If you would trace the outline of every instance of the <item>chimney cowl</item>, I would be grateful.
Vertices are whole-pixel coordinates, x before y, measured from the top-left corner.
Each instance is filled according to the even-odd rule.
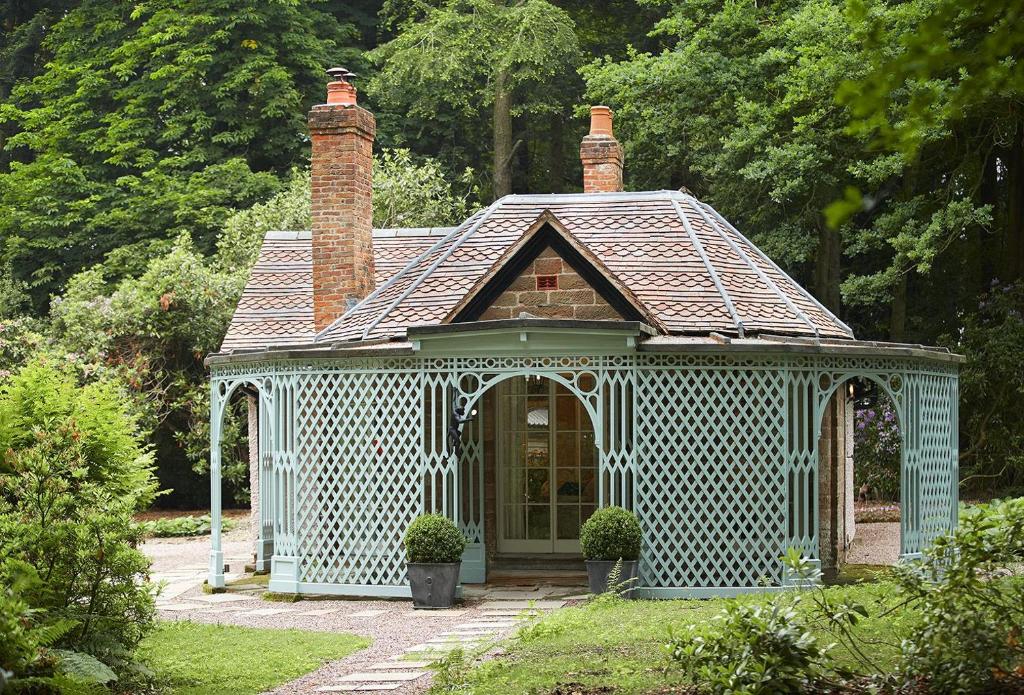
[[[327,85],[327,105],[354,106],[358,103],[356,90],[350,80],[357,76],[343,67],[334,67],[326,71],[331,80]]]

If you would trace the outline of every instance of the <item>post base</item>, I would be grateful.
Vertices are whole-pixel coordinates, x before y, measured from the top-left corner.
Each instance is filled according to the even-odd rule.
[[[211,550],[210,554],[208,580],[208,585],[212,588],[223,588],[225,585],[224,570],[224,555],[222,551],[216,550]]]

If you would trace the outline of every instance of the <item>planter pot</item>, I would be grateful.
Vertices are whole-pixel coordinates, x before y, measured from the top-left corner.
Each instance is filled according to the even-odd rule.
[[[608,589],[608,578],[612,570],[619,561],[615,560],[610,561],[604,560],[587,560],[586,564],[590,591],[595,594],[605,593]],[[637,581],[639,561],[632,561],[621,561],[621,571],[617,584],[628,582],[628,589],[622,593],[623,598],[632,599]]]
[[[461,562],[454,563],[408,563],[407,567],[414,607],[418,609],[438,609],[449,608],[453,605],[459,577]]]

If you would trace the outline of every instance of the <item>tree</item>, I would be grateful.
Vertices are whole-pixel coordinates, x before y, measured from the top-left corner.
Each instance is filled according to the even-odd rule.
[[[977,230],[988,221],[986,208],[961,190],[960,182],[937,173],[948,169],[949,147],[924,161],[914,162],[871,149],[866,134],[848,131],[850,112],[833,101],[837,89],[853,76],[866,75],[865,58],[841,3],[830,0],[787,0],[772,3],[678,4],[656,31],[677,43],[659,55],[633,53],[624,61],[602,61],[584,70],[591,96],[617,106],[629,160],[628,175],[640,178],[643,187],[686,186],[711,200],[774,257],[805,278],[821,302],[838,312],[845,300],[844,316],[864,336],[907,337],[907,282],[926,286],[938,258],[964,230]],[[836,228],[824,210],[853,183],[875,202],[870,210]],[[931,318],[932,326],[918,326],[918,339],[934,341],[945,327]]]
[[[352,38],[350,32],[329,15],[289,0],[276,0],[255,4],[234,0],[156,0],[137,5],[89,0],[70,10],[43,38],[43,50],[53,56],[41,74],[14,87],[9,102],[0,106],[0,122],[18,130],[5,143],[14,158],[7,172],[0,171],[0,232],[4,260],[13,264],[21,280],[30,280],[37,309],[72,274],[102,259],[109,251],[155,238],[169,240],[188,230],[201,249],[211,249],[216,232],[235,208],[244,208],[276,191],[278,177],[300,162],[306,151],[304,113],[323,90],[323,66],[352,54],[341,47]]]
[[[370,95],[395,112],[406,111],[414,118],[432,120],[445,113],[459,133],[474,132],[461,126],[471,121],[479,128],[479,119],[485,114],[490,116],[491,154],[491,188],[495,198],[511,193],[514,156],[525,140],[515,137],[513,117],[529,113],[534,116],[557,110],[561,99],[549,88],[578,62],[580,54],[572,20],[564,11],[543,0],[526,0],[510,3],[494,0],[451,0],[438,7],[428,7],[401,21],[398,35],[369,54],[381,70],[368,85]]]
[[[145,260],[137,274],[121,278],[120,269],[108,260],[72,277],[64,294],[53,301],[50,316],[51,350],[70,358],[83,375],[112,375],[127,385],[140,413],[140,424],[158,455],[158,472],[163,488],[174,491],[166,501],[190,507],[202,503],[206,489],[194,475],[206,473],[209,459],[209,396],[205,356],[218,350],[267,231],[310,228],[310,185],[308,172],[297,172],[282,192],[230,217],[219,235],[215,254],[206,258],[186,234],[178,238],[169,250]],[[413,159],[409,151],[385,151],[376,156],[374,170],[374,214],[376,226],[423,226],[455,224],[468,215],[468,191],[457,191],[434,159]],[[248,484],[248,458],[242,409],[235,407],[226,420],[223,436],[224,474],[231,496],[244,501]],[[11,338],[28,335],[27,328],[15,323],[8,328]],[[13,345],[7,351],[12,364],[24,357]],[[4,357],[5,331],[0,323],[0,357]]]
[[[871,136],[881,148],[915,162],[926,162],[933,153],[953,150],[957,156],[944,167],[942,172],[991,210],[992,227],[982,235],[981,280],[975,289],[982,292],[994,274],[1009,282],[1024,277],[1024,107],[1024,33],[1019,29],[1024,18],[1024,4],[997,0],[916,0],[906,3],[869,5],[860,0],[851,0],[848,13],[858,39],[864,43],[864,60],[870,69],[860,78],[846,81],[838,98],[852,109],[851,131]],[[856,195],[842,212],[864,207]]]

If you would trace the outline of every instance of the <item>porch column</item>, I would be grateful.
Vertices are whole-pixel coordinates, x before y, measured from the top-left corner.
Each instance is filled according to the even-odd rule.
[[[208,585],[213,588],[221,588],[225,587],[224,570],[224,558],[221,541],[221,435],[223,402],[218,393],[219,382],[212,382],[211,387],[210,412],[210,474],[211,496],[210,504],[211,526],[211,546]]]

